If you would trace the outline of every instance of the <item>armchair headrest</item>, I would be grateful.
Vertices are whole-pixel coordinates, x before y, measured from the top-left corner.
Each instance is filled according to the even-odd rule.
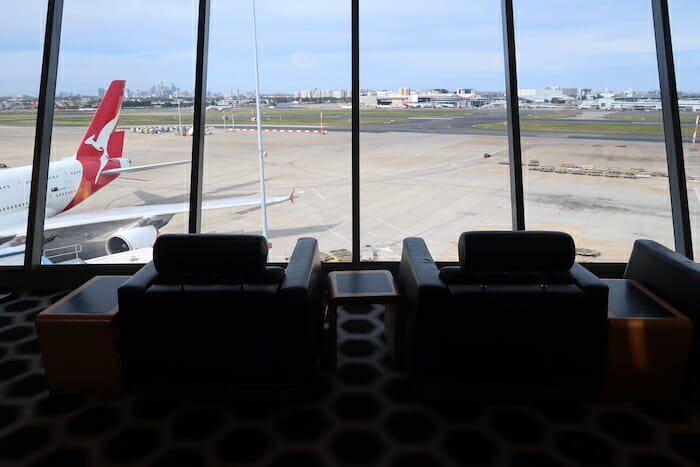
[[[217,234],[165,234],[158,237],[154,245],[153,258],[154,266],[159,273],[172,274],[221,274],[232,277],[256,279],[265,276],[265,271],[268,252],[266,237],[255,235]]]
[[[537,271],[548,272],[567,271],[573,266],[575,257],[575,246],[572,238],[568,233],[551,231],[470,231],[461,234],[458,245],[459,263],[463,271],[473,273],[513,271]]]

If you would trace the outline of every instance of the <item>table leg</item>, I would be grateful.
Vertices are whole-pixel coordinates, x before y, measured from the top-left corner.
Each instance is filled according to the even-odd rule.
[[[329,306],[329,334],[328,332],[329,340],[329,368],[334,371],[337,367],[338,342],[337,315],[337,305],[331,303]]]
[[[402,359],[402,337],[403,323],[401,313],[401,309],[399,304],[385,304],[385,334],[387,341],[387,345],[389,349],[393,364],[396,368],[400,368]]]

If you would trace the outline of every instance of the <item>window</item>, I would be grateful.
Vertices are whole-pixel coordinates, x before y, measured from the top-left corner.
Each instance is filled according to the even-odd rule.
[[[0,33],[0,60],[3,65],[0,71],[0,180],[3,185],[3,210],[6,214],[0,222],[0,228],[22,239],[26,234],[27,210],[12,207],[25,204],[29,196],[37,113],[37,100],[41,71],[43,38],[46,21],[46,1],[29,0],[12,5],[11,20],[4,21]],[[0,254],[0,265],[21,265],[24,261],[24,246],[8,235],[0,240],[0,251],[7,254]],[[18,184],[17,179],[27,182],[17,189],[9,190],[11,184]],[[19,169],[24,166],[30,170]]]
[[[482,125],[505,120],[504,71],[500,5],[496,2],[459,2],[440,0],[427,5],[423,2],[360,2],[360,63],[361,167],[360,182],[362,259],[400,260],[403,237],[422,236],[437,260],[457,260],[457,239],[462,231],[478,229],[511,229],[511,220],[508,163],[509,155],[505,132],[483,130]]]
[[[673,248],[673,232],[652,15],[649,2],[570,1],[565,8],[576,14],[561,14],[561,2],[541,0],[536,8],[524,1],[515,2],[516,43],[518,50],[518,75],[526,224],[527,229],[564,230],[572,235],[578,248],[578,261],[624,262],[628,260],[634,240],[641,238],[653,239]]]
[[[204,179],[203,191],[205,203],[245,202],[243,206],[202,210],[202,232],[262,233],[260,170],[261,152],[265,177],[267,237],[270,244],[269,261],[287,261],[299,237],[310,236],[317,238],[324,257],[331,258],[334,251],[352,248],[350,188],[351,135],[349,122],[350,54],[350,11],[348,1],[325,1],[322,8],[300,8],[299,4],[279,0],[258,2],[256,14],[260,92],[260,122],[257,121],[253,15],[251,3],[237,4],[221,1],[212,2],[208,82],[207,123],[210,133],[205,138]],[[288,200],[294,190],[294,201]]]
[[[698,223],[700,222],[700,140],[698,140],[698,124],[700,117],[700,79],[698,78],[700,70],[700,33],[696,27],[700,19],[700,7],[696,2],[679,0],[671,0],[669,4],[669,8],[677,86],[679,98],[679,114],[683,137],[683,147],[689,210],[693,236],[693,249],[696,262],[700,256],[700,232]]]
[[[190,160],[193,140],[175,130],[181,125],[191,127],[194,81],[197,5],[196,0],[137,2],[105,1],[97,8],[92,1],[66,1],[64,7],[55,114],[52,143],[50,175],[56,185],[77,193],[73,196],[48,196],[46,228],[51,228],[51,219],[68,216],[76,222],[75,227],[63,229],[44,248],[44,255],[56,264],[70,258],[65,251],[80,243],[82,248],[81,259],[89,262],[96,258],[129,250],[141,261],[150,260],[150,248],[159,232],[183,232],[187,230],[190,164],[186,163],[130,173],[106,174],[101,172],[126,167],[123,158],[129,158],[131,167]],[[113,115],[106,109],[103,117],[95,117],[96,110],[114,80],[126,80],[121,85],[117,81],[111,99],[123,98],[116,133],[110,132]],[[139,211],[130,217],[123,214],[126,208],[142,209],[164,204],[178,205],[161,211]],[[86,213],[94,220],[110,216],[117,221],[90,223],[78,216]],[[123,149],[112,137],[119,131],[124,131]],[[115,256],[112,262],[129,262],[131,257]],[[77,153],[78,161],[63,159]],[[97,127],[89,127],[94,117]],[[177,101],[182,101],[182,108],[178,110]]]
[[[37,187],[48,199],[44,253],[58,263],[67,258],[50,250],[81,245],[85,262],[126,249],[145,252],[111,257],[110,262],[145,261],[156,233],[188,231],[195,75],[207,75],[207,111],[204,150],[202,232],[262,232],[262,212],[266,212],[271,261],[285,261],[299,236],[316,236],[327,260],[397,261],[403,237],[422,236],[437,260],[455,261],[458,233],[474,229],[512,229],[511,199],[523,183],[526,229],[560,229],[572,234],[579,249],[578,261],[625,262],[637,238],[650,238],[674,247],[667,161],[651,7],[648,2],[595,0],[570,2],[514,0],[523,177],[511,188],[504,81],[502,15],[500,2],[378,2],[360,1],[256,2],[261,116],[255,111],[255,69],[251,4],[211,0],[208,69],[195,69],[199,0],[135,2],[68,0],[64,3],[59,67],[54,122],[48,187]],[[0,73],[0,164],[0,185],[3,189],[3,227],[17,225],[18,237],[24,235],[31,171],[3,180],[3,173],[31,164],[47,1],[29,0],[14,8],[12,18],[0,33],[5,66]],[[693,139],[700,103],[695,67],[698,61],[698,8],[688,0],[669,0],[691,222],[696,232],[700,205],[696,179],[700,177]],[[100,99],[114,80],[126,80],[117,132],[126,131],[123,146],[109,138],[108,120],[86,134]],[[352,61],[352,20],[359,21],[359,61]],[[88,145],[99,153],[87,164],[69,159]],[[259,155],[264,155],[266,209],[261,210]],[[139,212],[96,222],[102,210],[121,214],[125,208]],[[163,163],[169,164],[133,173],[121,169]],[[61,216],[74,222],[66,229],[52,229]],[[351,127],[353,92],[360,128]],[[22,265],[21,245],[8,261]],[[360,73],[360,83],[351,84],[353,65]],[[359,216],[354,210],[352,195],[359,191]],[[359,18],[352,18],[351,7],[359,5]],[[359,160],[360,176],[351,175]]]

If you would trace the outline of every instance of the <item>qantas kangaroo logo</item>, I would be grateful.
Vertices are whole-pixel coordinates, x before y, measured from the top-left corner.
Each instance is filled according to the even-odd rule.
[[[84,143],[85,144],[93,146],[96,150],[101,151],[106,151],[107,145],[111,134],[116,126],[119,114],[116,117],[105,125],[99,133],[99,136],[95,140],[95,134],[87,138]]]
[[[95,135],[90,136],[85,140],[84,144],[91,145],[97,150],[102,152],[100,159],[100,165],[95,178],[95,185],[97,181],[107,163],[109,162],[109,154],[107,153],[108,143],[117,122],[119,115],[117,115],[114,119],[107,123],[99,132],[99,136],[95,140]]]
[[[95,178],[95,184],[97,184],[97,182],[103,170],[109,161],[110,160],[105,150],[100,158],[100,165]]]

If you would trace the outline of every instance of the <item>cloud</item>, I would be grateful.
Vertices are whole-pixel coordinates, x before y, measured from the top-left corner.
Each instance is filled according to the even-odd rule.
[[[436,49],[418,51],[411,49],[404,50],[392,50],[390,54],[380,51],[361,53],[361,79],[360,88],[391,89],[402,86],[418,89],[441,87],[452,89],[461,87],[476,88],[483,91],[504,89],[504,63],[502,51],[487,51],[471,50],[453,51]]]
[[[500,2],[449,0],[405,0],[400,3],[363,1],[360,6],[360,31],[362,86],[394,87],[474,87],[478,89],[502,89],[504,76]],[[522,88],[550,85],[593,87],[602,86],[618,89],[655,87],[657,69],[649,0],[568,0],[515,0],[515,11],[519,80]],[[62,28],[60,90],[91,93],[114,77],[127,77],[134,88],[146,88],[161,80],[188,89],[193,80],[198,0],[73,0],[65,3]],[[261,84],[268,91],[292,91],[302,88],[348,88],[350,79],[351,29],[350,2],[328,2],[324,0],[297,0],[293,2],[258,0],[256,5]],[[209,89],[215,90],[237,88],[252,89],[253,75],[251,2],[211,1]],[[41,56],[46,0],[24,0],[12,4],[11,19],[0,30],[0,47],[3,69],[0,73],[0,93],[12,94],[26,88],[40,72],[33,57]],[[679,89],[696,89],[700,63],[700,3],[696,0],[673,0],[669,2]]]
[[[295,67],[300,68],[307,69],[317,67],[318,59],[315,55],[304,52],[294,52],[290,57],[290,61]]]
[[[37,96],[39,90],[42,56],[39,51],[28,51],[6,52],[0,51],[0,61],[3,65],[0,75],[0,96],[23,94]]]
[[[134,89],[149,89],[153,85],[161,81],[167,84],[173,82],[182,89],[194,90],[194,78],[195,58],[193,52],[186,50],[161,53],[156,55],[146,52],[135,53],[131,55],[119,55],[107,56],[103,54],[90,52],[66,52],[60,56],[57,89],[61,91],[95,94],[98,87],[106,87],[112,79],[127,79],[127,88]]]

